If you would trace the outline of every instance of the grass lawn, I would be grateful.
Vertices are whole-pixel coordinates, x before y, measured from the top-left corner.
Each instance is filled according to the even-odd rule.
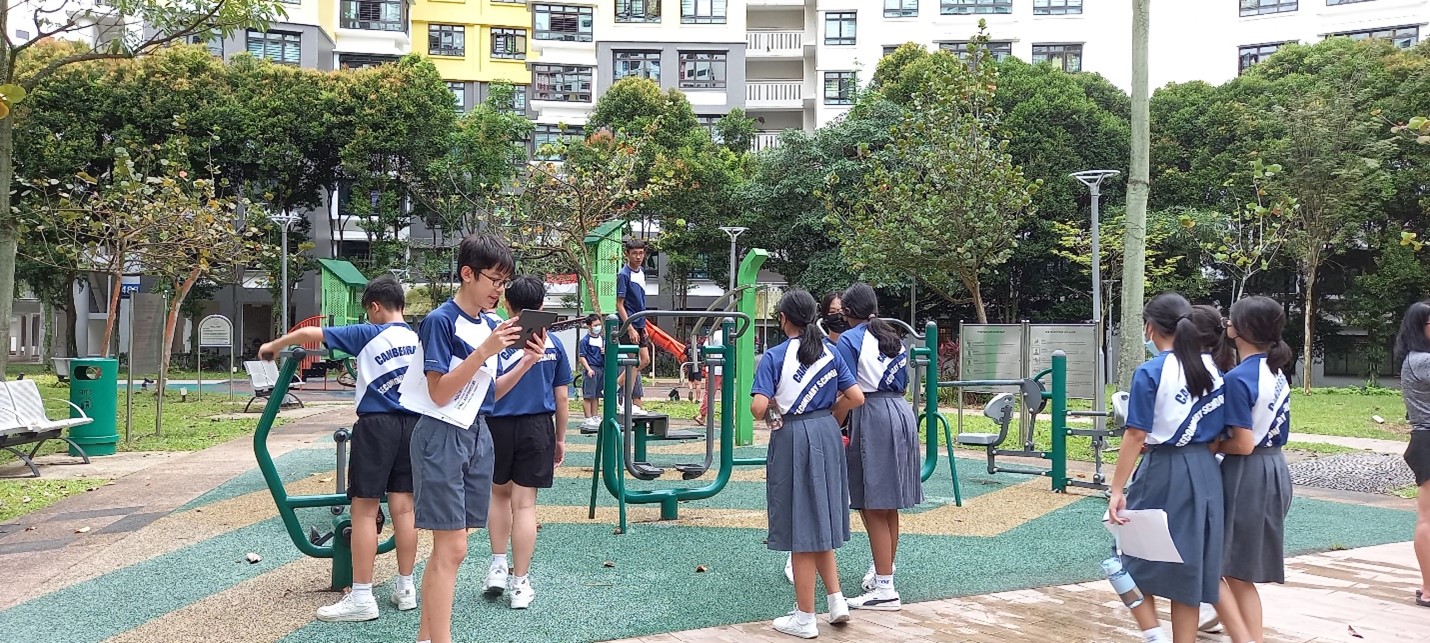
[[[1408,486],[1391,491],[1391,494],[1404,499],[1418,499],[1418,487],[1411,485],[1406,485]]]
[[[38,378],[48,375],[52,376],[50,365],[34,363],[12,363],[7,365],[7,373],[12,377],[23,372],[27,378]],[[182,380],[198,380],[199,372],[192,370],[171,369],[168,374],[169,381]],[[203,373],[203,381],[209,382],[218,381],[227,381],[221,369],[211,370],[206,369]],[[240,360],[234,363],[237,373],[232,377],[241,380],[247,380],[247,375]],[[157,373],[136,373],[134,375],[136,383],[146,378],[157,379]],[[124,381],[128,374],[122,367],[119,373],[120,383]]]
[[[1342,389],[1313,389],[1312,395],[1305,395],[1298,389],[1292,392],[1291,409],[1292,436],[1297,432],[1325,435],[1408,441],[1409,427],[1405,420],[1405,408],[1399,392],[1358,393]],[[1384,424],[1375,422],[1371,416],[1378,416],[1385,420]]]
[[[0,481],[0,523],[7,522],[24,514],[42,509],[72,495],[94,490],[109,481],[102,479],[57,479],[36,478],[32,479],[6,480]]]
[[[1317,454],[1318,455],[1334,455],[1348,453],[1359,453],[1364,451],[1350,447],[1334,444],[1311,442],[1306,442],[1291,440],[1285,445],[1284,449],[1292,451],[1298,451]]]

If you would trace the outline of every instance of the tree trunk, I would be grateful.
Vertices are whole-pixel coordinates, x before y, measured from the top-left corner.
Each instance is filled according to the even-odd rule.
[[[4,380],[9,357],[10,335],[10,322],[13,316],[16,258],[18,247],[18,229],[11,213],[11,188],[13,176],[13,131],[14,123],[12,114],[0,120],[0,380]]]
[[[123,269],[122,271],[123,261],[119,262],[121,269],[111,274],[111,290],[109,294],[109,302],[104,335],[103,336],[103,345],[101,357],[109,357],[118,317],[118,305],[122,288]]]
[[[1121,322],[1120,327],[1122,335],[1117,360],[1117,377],[1120,390],[1128,390],[1132,373],[1145,356],[1143,344],[1128,339],[1132,329],[1140,328],[1144,297],[1146,226],[1147,205],[1150,188],[1149,177],[1149,149],[1150,145],[1148,63],[1148,44],[1150,0],[1133,0],[1131,131],[1131,175],[1128,182],[1123,258]]]
[[[982,324],[988,323],[985,305],[981,293],[981,284],[976,273],[970,277],[963,279],[963,284],[970,293],[975,312],[977,323]]]
[[[67,294],[66,303],[62,308],[65,314],[66,328],[64,350],[66,357],[79,357],[77,344],[78,320],[77,308],[74,302],[73,281],[70,281],[71,286]]]
[[[55,328],[55,313],[54,306],[47,303],[42,303],[42,321],[43,325],[44,341],[42,345],[42,365],[47,367],[52,365],[56,345]]]
[[[156,395],[163,396],[166,390],[167,382],[167,377],[177,323],[180,317],[180,310],[187,295],[199,277],[202,271],[201,267],[195,266],[178,287],[167,311],[156,386]],[[156,436],[161,435],[161,425],[156,422]]]
[[[1303,393],[1310,394],[1312,385],[1311,366],[1313,349],[1314,315],[1314,288],[1320,253],[1318,249],[1309,251],[1305,263],[1305,276],[1306,284],[1303,305],[1304,322],[1303,349],[1301,370]]]

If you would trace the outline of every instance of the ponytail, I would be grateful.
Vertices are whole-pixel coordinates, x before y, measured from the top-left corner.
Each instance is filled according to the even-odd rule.
[[[1237,332],[1238,338],[1266,352],[1266,366],[1271,372],[1286,375],[1288,367],[1294,362],[1293,353],[1288,345],[1281,339],[1285,324],[1284,308],[1278,303],[1270,298],[1259,296],[1245,297],[1233,305],[1230,312],[1231,322]]]
[[[1286,342],[1278,339],[1270,348],[1267,355],[1266,362],[1268,368],[1274,373],[1285,375],[1287,374],[1287,369],[1294,360],[1292,349]]]
[[[813,324],[807,324],[801,327],[799,338],[800,346],[797,355],[798,362],[806,367],[815,363],[824,353],[824,347],[823,340],[819,333],[815,332]]]
[[[897,331],[893,326],[875,315],[871,315],[868,321],[868,331],[877,338],[880,352],[886,357],[892,358],[897,356],[901,351],[903,347],[902,341]]]
[[[1181,364],[1187,384],[1188,391],[1194,396],[1199,398],[1211,393],[1214,383],[1213,376],[1208,370],[1202,357],[1203,349],[1201,338],[1196,325],[1188,316],[1184,315],[1176,323],[1174,336],[1173,353]]]
[[[818,304],[808,292],[800,289],[795,289],[786,292],[777,305],[777,311],[785,317],[785,321],[799,329],[799,346],[797,358],[801,365],[809,366],[818,361],[825,351],[823,340],[814,325],[818,314]]]
[[[845,291],[840,299],[846,317],[866,320],[868,332],[877,339],[880,353],[889,358],[897,356],[904,347],[899,332],[892,326],[878,317],[878,305],[877,296],[873,288],[866,284],[857,283],[852,285]]]

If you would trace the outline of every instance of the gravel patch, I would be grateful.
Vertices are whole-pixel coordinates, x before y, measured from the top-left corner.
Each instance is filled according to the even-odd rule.
[[[1356,453],[1322,457],[1291,463],[1289,467],[1293,482],[1298,485],[1338,490],[1382,494],[1413,484],[1415,477],[1400,455],[1369,453]]]

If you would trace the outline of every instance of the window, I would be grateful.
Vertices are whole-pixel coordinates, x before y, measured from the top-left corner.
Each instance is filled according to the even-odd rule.
[[[881,56],[885,57],[890,55],[894,53],[899,47],[899,45],[895,45],[893,46],[883,46],[882,49]]]
[[[211,38],[203,35],[195,34],[189,36],[185,39],[188,44],[197,45],[205,45],[212,56],[223,58],[223,49],[221,37],[215,36]],[[23,39],[27,38],[22,36]]]
[[[1238,74],[1243,73],[1253,65],[1262,61],[1274,53],[1287,43],[1283,42],[1279,43],[1271,43],[1258,45],[1240,46],[1238,53],[1239,57]]]
[[[536,39],[545,40],[593,42],[593,7],[541,4],[534,5]]]
[[[525,60],[527,51],[527,33],[526,29],[491,28],[491,58],[498,59]]]
[[[824,45],[854,45],[856,41],[856,12],[830,12],[825,14],[825,30]]]
[[[580,139],[580,126],[567,127],[549,124],[536,124],[532,133],[533,149],[533,159],[544,161],[559,161],[564,160],[559,149],[554,149],[562,144]]]
[[[706,129],[713,142],[719,144],[724,142],[718,127],[718,123],[723,116],[719,115],[697,115],[697,119],[700,126]]]
[[[429,55],[436,56],[450,56],[461,57],[465,56],[465,27],[457,25],[429,24]]]
[[[588,66],[560,65],[532,65],[533,83],[535,89],[534,100],[563,102],[592,102],[592,90],[593,68]]]
[[[661,19],[660,8],[661,0],[616,0],[615,7],[615,23],[659,23]]]
[[[1296,11],[1298,7],[1298,0],[1240,0],[1240,16],[1252,16]]]
[[[846,71],[844,72],[824,72],[824,104],[829,105],[852,105],[856,86],[855,72]]]
[[[16,34],[17,40],[22,42],[27,41],[31,38],[30,33],[26,30],[16,30]]]
[[[1033,5],[1033,11],[1034,15],[1074,15],[1082,13],[1082,8],[1083,0],[1034,0]]]
[[[452,92],[456,109],[460,112],[465,112],[467,108],[466,105],[466,83],[458,81],[456,82],[450,81],[446,83],[447,88]]]
[[[614,51],[614,80],[618,80],[632,76],[647,78],[660,83],[661,51]]]
[[[1403,26],[1397,27],[1363,30],[1329,34],[1327,37],[1345,36],[1357,41],[1369,38],[1384,39],[1390,40],[1398,48],[1408,48],[1414,45],[1418,40],[1418,26]]]
[[[338,61],[339,69],[362,69],[374,67],[385,64],[397,62],[399,58],[396,56],[390,56],[367,54],[339,54]]]
[[[507,84],[511,89],[512,93],[510,102],[503,104],[495,104],[494,107],[501,110],[509,112],[526,112],[526,107],[528,86],[506,83],[499,81],[493,84]],[[487,99],[491,99],[491,84],[488,84]]]
[[[1049,62],[1067,72],[1080,72],[1083,49],[1083,44],[1034,44],[1032,52],[1032,63]]]
[[[247,45],[248,51],[257,57],[283,64],[296,65],[300,64],[300,49],[301,37],[299,33],[275,31],[263,32],[249,30],[247,34]]]
[[[992,57],[997,61],[1002,61],[1012,55],[1012,41],[989,41],[987,46]],[[939,49],[953,53],[961,59],[968,59],[968,41],[951,41],[938,43]]]
[[[342,5],[342,18],[340,27],[350,29],[389,31],[407,31],[405,15],[406,0],[343,0]]]
[[[914,17],[918,16],[918,0],[884,0],[884,17],[889,18]]]
[[[687,24],[724,24],[726,20],[726,0],[681,0],[681,22]]]
[[[679,58],[680,70],[679,87],[683,89],[722,89],[726,87],[727,54],[723,52],[681,52]]]
[[[1010,14],[1012,10],[1012,0],[941,0],[940,11],[942,15],[981,14]]]

